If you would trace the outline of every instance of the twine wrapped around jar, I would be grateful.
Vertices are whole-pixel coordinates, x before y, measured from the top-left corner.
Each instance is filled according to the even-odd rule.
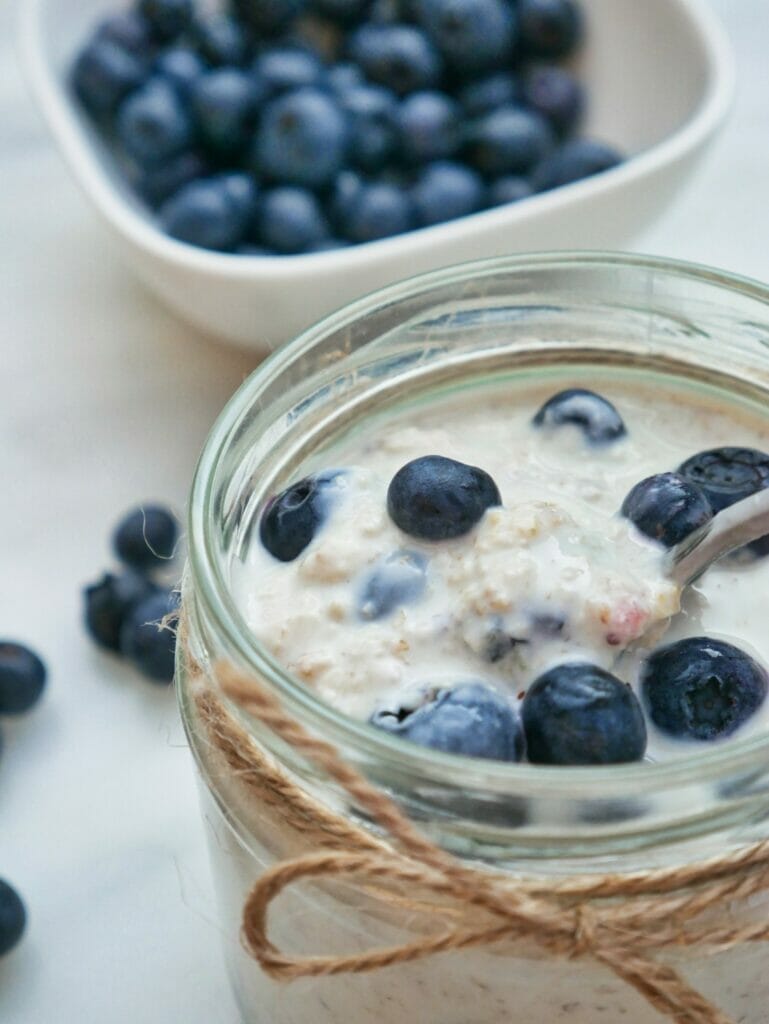
[[[506,940],[525,939],[551,956],[594,959],[630,985],[666,1018],[679,1024],[736,1024],[688,984],[678,971],[654,958],[656,953],[673,948],[697,947],[711,953],[769,939],[769,921],[731,928],[712,923],[706,911],[769,890],[769,840],[700,863],[625,875],[609,874],[542,883],[510,878],[482,867],[466,865],[425,838],[392,800],[351,767],[331,744],[306,732],[259,680],[226,663],[217,663],[211,673],[220,691],[207,682],[196,690],[196,711],[209,739],[244,786],[259,800],[278,807],[287,822],[317,838],[317,851],[280,862],[264,872],[248,894],[242,914],[242,940],[247,951],[274,980],[288,982],[305,977],[367,972],[462,948],[486,946]],[[415,894],[410,906],[431,913],[444,929],[407,943],[357,954],[298,957],[277,949],[268,938],[268,909],[283,890],[300,880],[325,878],[349,883],[353,876],[393,903],[401,902],[404,887]],[[229,711],[220,692],[334,780],[385,834],[382,840],[306,794],[254,742]],[[190,674],[202,680],[206,675],[188,650],[184,628],[180,628],[181,655]],[[398,896],[387,888],[399,885]]]

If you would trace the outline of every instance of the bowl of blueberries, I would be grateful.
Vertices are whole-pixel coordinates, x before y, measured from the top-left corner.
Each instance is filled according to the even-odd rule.
[[[334,309],[368,292],[409,275],[481,256],[570,247],[616,247],[663,210],[728,111],[733,78],[730,52],[719,27],[697,0],[370,0],[26,0],[21,9],[21,45],[36,96],[69,165],[139,277],[188,322],[231,341],[261,351],[275,347]]]

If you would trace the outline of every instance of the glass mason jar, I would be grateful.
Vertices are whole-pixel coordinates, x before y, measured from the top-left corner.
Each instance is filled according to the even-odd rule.
[[[247,549],[264,498],[298,476],[304,464],[332,441],[375,416],[428,402],[439,394],[507,379],[537,379],[570,369],[584,380],[598,364],[603,374],[675,378],[766,410],[769,393],[769,289],[713,270],[650,258],[593,254],[559,254],[503,259],[446,269],[387,289],[342,310],[279,351],[250,377],[224,410],[205,447],[192,491],[184,601],[187,654],[179,659],[178,685],[183,715],[198,770],[228,969],[246,1024],[559,1024],[659,1024],[666,1015],[594,958],[551,955],[527,938],[445,952],[363,974],[347,973],[284,982],[270,978],[239,941],[244,902],[257,877],[270,865],[329,845],[337,849],[368,835],[379,843],[380,832],[354,800],[312,762],[219,692],[213,666],[224,661],[256,678],[306,730],[332,743],[344,760],[388,793],[433,842],[470,865],[547,886],[577,877],[677,868],[728,854],[769,837],[769,735],[696,750],[673,762],[596,768],[553,768],[463,759],[411,745],[340,714],[286,674],[250,633],[230,592],[230,574]],[[280,949],[305,955],[360,952],[417,939],[436,930],[435,914],[405,886],[385,892],[354,879],[320,879],[287,890],[269,911],[270,940]],[[769,946],[752,941],[729,948],[669,947],[655,954],[726,1015],[669,1018],[766,1024],[769,1001]],[[765,892],[723,900],[709,911],[711,921],[733,930],[767,918]],[[300,801],[287,808],[283,784],[265,783],[227,742],[232,725]],[[209,713],[212,705],[224,714],[227,728]],[[327,814],[340,826],[328,833]]]

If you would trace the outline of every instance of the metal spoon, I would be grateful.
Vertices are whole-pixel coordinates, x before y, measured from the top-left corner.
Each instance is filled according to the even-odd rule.
[[[769,534],[769,488],[758,492],[717,513],[710,522],[687,537],[668,552],[668,562],[667,575],[682,589],[698,578],[717,560],[732,551]]]

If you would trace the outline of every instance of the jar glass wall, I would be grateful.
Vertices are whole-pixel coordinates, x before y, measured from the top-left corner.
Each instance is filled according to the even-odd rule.
[[[459,857],[520,877],[560,878],[697,862],[769,836],[769,736],[738,741],[663,764],[564,769],[463,760],[406,744],[336,712],[288,676],[247,630],[229,586],[234,567],[244,558],[263,499],[287,483],[334,441],[378,417],[420,407],[449,392],[481,390],[507,380],[536,382],[568,372],[585,381],[599,365],[602,375],[672,380],[769,410],[769,293],[763,287],[704,269],[645,258],[571,254],[491,261],[447,270],[396,286],[344,309],[275,355],[248,380],[226,408],[207,442],[193,489],[190,512],[190,559],[184,597],[190,660],[180,662],[179,689],[190,742],[201,774],[203,801],[228,963],[245,1022],[280,1024],[312,1022],[495,1024],[519,1018],[534,1024],[615,1022],[654,1024],[662,1018],[640,996],[597,964],[547,956],[523,942],[444,954],[364,975],[302,980],[286,985],[269,979],[238,943],[244,897],[265,867],[328,842],[323,815],[293,818],[271,791],[238,769],[207,709],[210,695],[248,742],[313,805],[331,810],[355,830],[372,828],[350,798],[280,739],[218,694],[213,666],[224,659],[254,676],[278,696],[288,713],[336,746],[348,762],[389,793],[430,838]],[[428,916],[360,888],[319,881],[283,895],[270,916],[272,941],[302,953],[363,950],[411,939],[435,926]],[[769,989],[767,946],[752,944],[714,956],[677,952],[685,977],[738,1021],[763,1024]],[[747,922],[767,911],[761,897],[720,908],[725,920]]]

